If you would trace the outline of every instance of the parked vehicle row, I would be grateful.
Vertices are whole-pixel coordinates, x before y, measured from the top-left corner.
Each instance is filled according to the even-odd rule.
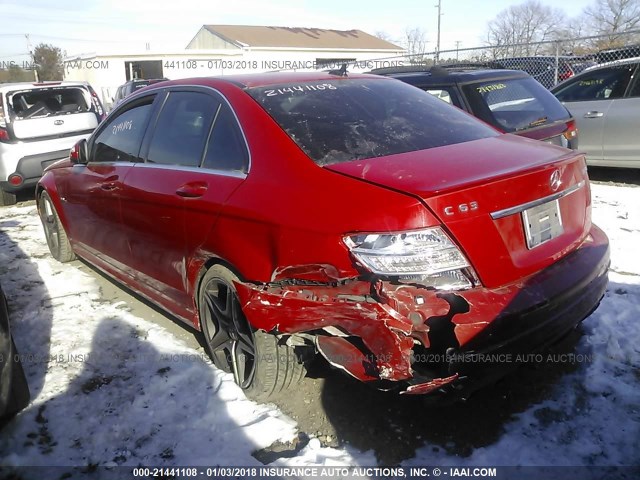
[[[163,82],[128,96],[87,139],[78,141],[69,157],[48,167],[37,188],[38,209],[52,256],[66,262],[77,255],[202,332],[208,352],[218,367],[233,374],[237,383],[253,398],[265,399],[292,388],[303,375],[307,359],[316,354],[361,381],[413,394],[449,393],[465,397],[481,385],[495,380],[516,364],[485,360],[501,353],[530,352],[561,338],[596,308],[606,289],[609,253],[607,236],[590,221],[591,199],[584,155],[559,146],[501,133],[493,127],[415,87],[380,75],[276,73]],[[515,104],[514,118],[537,103],[515,93],[535,86],[523,76],[499,80],[481,78],[470,93],[493,107],[497,117]],[[568,113],[558,104],[551,109],[563,118],[536,112],[524,125],[534,129],[556,120],[565,133]]]

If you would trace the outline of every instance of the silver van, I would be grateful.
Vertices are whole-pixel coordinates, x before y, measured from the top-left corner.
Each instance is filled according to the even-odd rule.
[[[104,117],[105,113],[102,105],[95,92],[87,82],[75,82],[62,81],[58,82],[28,83],[29,82],[0,84],[0,205],[13,205],[16,201],[16,191],[35,186],[41,176],[45,167],[58,160],[67,157],[70,149],[78,140],[88,137]]]

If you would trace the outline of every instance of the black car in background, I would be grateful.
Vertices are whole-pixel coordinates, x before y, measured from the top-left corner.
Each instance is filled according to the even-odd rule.
[[[533,57],[514,57],[495,60],[496,63],[507,69],[521,70],[529,74],[546,88],[550,89],[558,83],[574,76],[576,72],[568,58],[563,57],[559,57],[557,61],[557,73],[556,70],[556,58],[552,56],[537,56]]]
[[[12,417],[25,407],[29,403],[30,397],[28,386],[16,347],[11,336],[7,303],[3,292],[0,285],[0,428]]]
[[[529,75],[523,71],[502,69],[498,66],[479,64],[455,64],[426,67],[412,65],[372,70],[370,73],[389,76],[415,86],[432,94],[445,101],[470,113],[503,132],[510,133],[574,149],[577,149],[578,139],[575,121],[567,109],[546,89]]]
[[[133,93],[149,85],[160,82],[168,80],[167,78],[162,78],[158,79],[139,79],[131,80],[122,85],[118,87],[115,97],[113,97],[112,102],[111,109],[115,108],[124,98]]]

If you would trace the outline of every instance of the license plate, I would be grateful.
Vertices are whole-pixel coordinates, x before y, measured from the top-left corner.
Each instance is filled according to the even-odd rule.
[[[526,210],[522,212],[522,218],[524,226],[527,246],[530,250],[562,234],[563,230],[562,220],[560,212],[558,199]]]

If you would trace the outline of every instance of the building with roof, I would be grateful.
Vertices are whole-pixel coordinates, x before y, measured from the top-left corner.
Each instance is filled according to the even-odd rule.
[[[310,70],[330,68],[338,68],[342,63],[351,62],[349,69],[353,71],[364,71],[397,64],[394,58],[405,53],[401,47],[359,30],[341,30],[263,26],[231,25],[203,25],[184,49],[171,52],[161,52],[149,50],[138,52],[100,52],[68,56],[65,60],[65,79],[89,81],[108,107],[118,86],[129,80],[137,78],[178,78],[282,70]]]

